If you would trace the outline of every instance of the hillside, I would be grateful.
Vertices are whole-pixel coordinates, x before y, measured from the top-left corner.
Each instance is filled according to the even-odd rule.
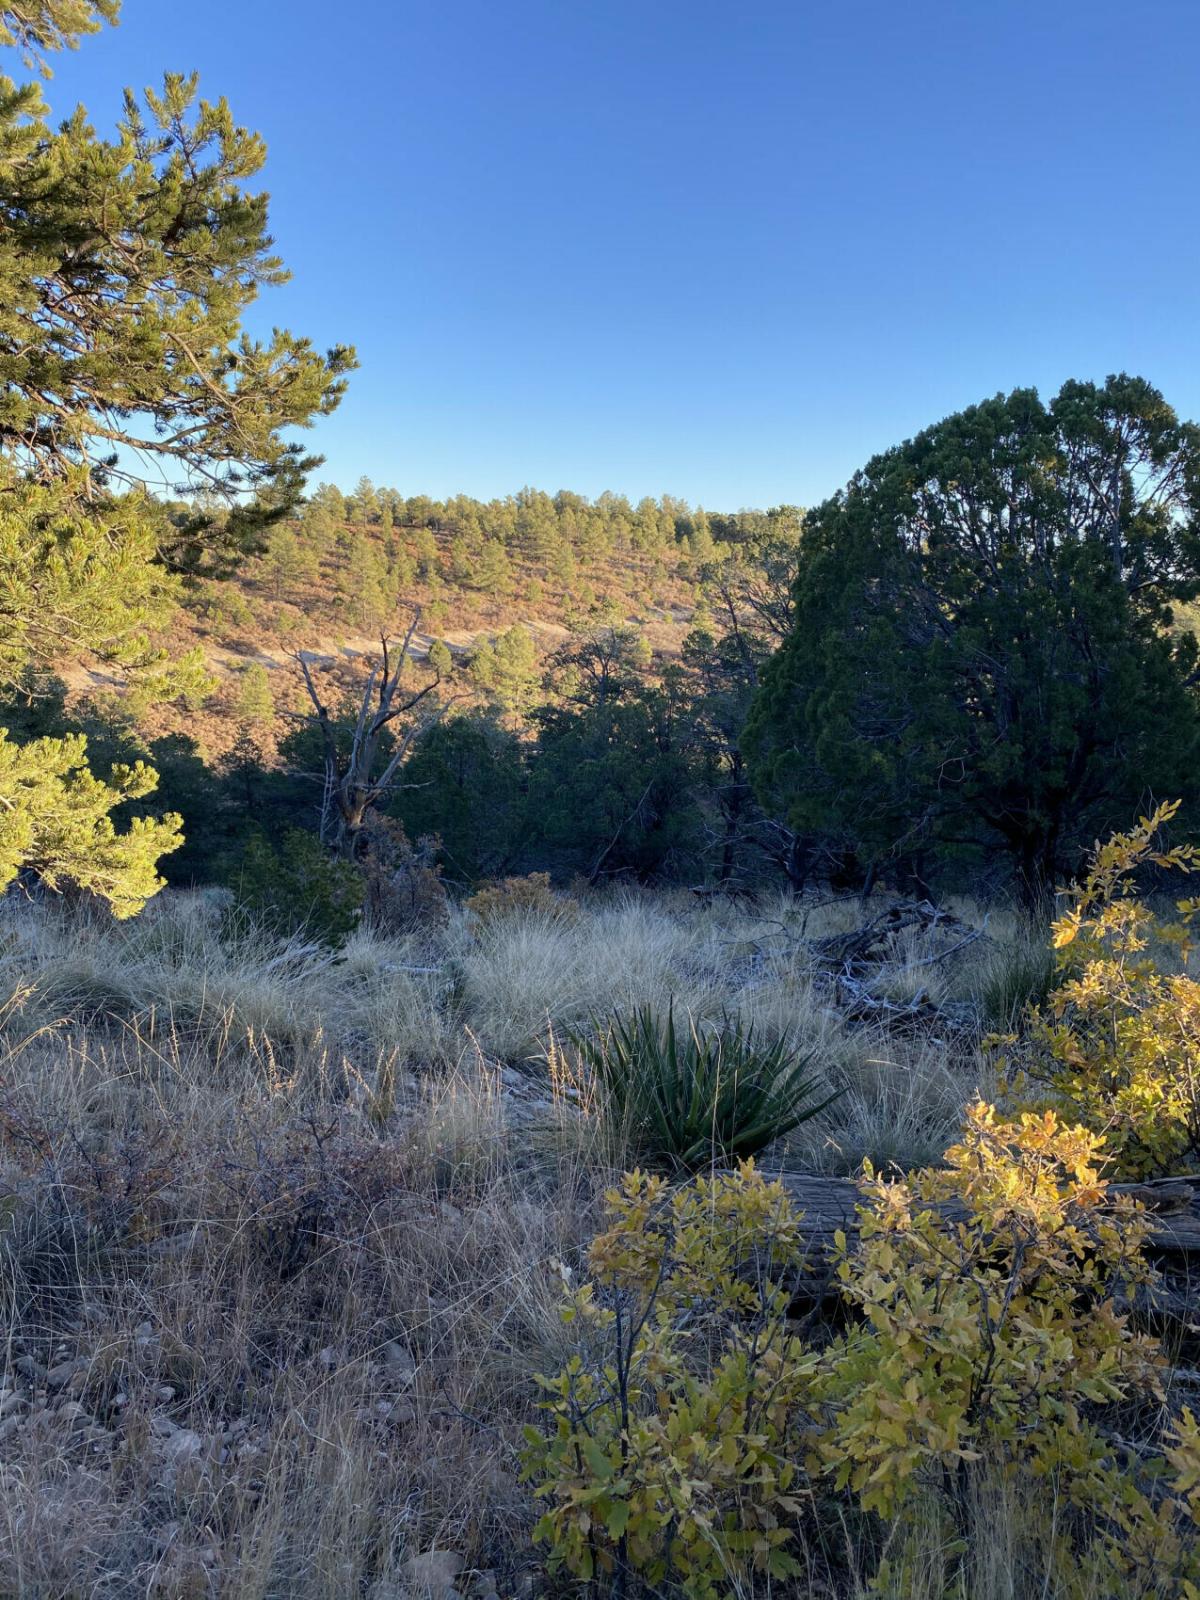
[[[705,615],[706,575],[724,560],[755,562],[755,540],[797,526],[794,512],[712,516],[669,497],[632,506],[622,497],[607,494],[594,503],[574,494],[547,495],[529,490],[501,502],[480,503],[459,496],[444,504],[360,484],[353,496],[321,484],[300,517],[271,529],[268,548],[221,581],[201,577],[187,588],[171,629],[159,641],[175,656],[194,650],[212,679],[211,689],[180,704],[140,708],[137,720],[149,735],[189,734],[215,759],[227,753],[237,739],[240,686],[249,666],[259,665],[270,675],[270,692],[278,709],[297,709],[303,700],[297,653],[336,672],[348,687],[360,679],[383,634],[402,635],[414,611],[422,618],[411,652],[420,666],[436,639],[445,642],[458,669],[467,668],[478,649],[514,627],[527,635],[538,661],[576,635],[607,626],[634,631],[660,663],[674,659],[697,614]],[[58,670],[74,701],[107,697],[121,685],[103,665],[65,659]],[[479,696],[459,670],[459,693]],[[259,718],[259,736],[271,736]]]

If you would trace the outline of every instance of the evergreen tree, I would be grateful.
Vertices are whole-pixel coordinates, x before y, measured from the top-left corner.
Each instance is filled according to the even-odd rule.
[[[574,553],[569,544],[561,540],[550,565],[550,575],[558,585],[569,592],[574,584],[577,576],[577,565]]]
[[[390,809],[401,817],[410,838],[436,834],[449,872],[468,883],[514,871],[526,830],[524,743],[519,736],[502,726],[495,715],[476,712],[453,717],[432,728],[418,743],[406,767],[406,785],[398,791]]]
[[[44,52],[77,47],[81,36],[96,33],[105,22],[116,23],[121,0],[26,0],[22,5],[0,8],[0,46],[17,46],[23,51],[27,65],[38,64],[48,76]]]
[[[680,869],[694,849],[698,823],[692,798],[693,774],[678,716],[679,708],[668,693],[627,680],[619,690],[600,693],[593,683],[591,697],[581,693],[572,704],[543,707],[535,715],[539,730],[530,779],[528,815],[532,834],[560,870],[582,872],[590,881],[627,876],[643,881]]]
[[[280,600],[316,578],[319,570],[319,564],[311,547],[306,541],[302,541],[290,527],[276,530],[272,536],[270,546],[262,562],[262,575],[274,599]]]
[[[117,805],[147,796],[157,786],[157,775],[142,762],[115,765],[106,781],[94,777],[87,764],[87,739],[81,734],[35,739],[20,745],[8,740],[6,730],[0,730],[0,885],[8,884],[22,871],[35,872],[50,889],[70,883],[106,899],[117,916],[133,915],[162,884],[156,869],[158,858],[182,843],[181,819],[172,813],[160,819],[136,817],[118,834],[109,814]]]
[[[375,629],[383,623],[395,607],[397,595],[395,581],[389,577],[385,561],[377,542],[359,528],[347,531],[344,557],[339,566],[337,577],[337,591],[342,614],[362,629]]]
[[[242,315],[261,290],[286,278],[267,230],[266,197],[245,190],[265,159],[261,140],[237,126],[225,102],[198,102],[196,79],[168,74],[160,94],[128,95],[114,138],[100,138],[80,108],[60,127],[51,126],[39,84],[3,82],[0,105],[0,581],[5,613],[0,649],[0,684],[11,684],[27,665],[88,651],[117,666],[151,669],[162,692],[171,686],[146,635],[167,617],[178,593],[176,575],[226,574],[294,506],[312,459],[285,436],[338,404],[354,354],[342,348],[321,356],[307,342],[281,330],[262,342],[243,333]],[[0,731],[0,887],[25,868],[51,883],[75,882],[108,899],[119,914],[131,914],[158,885],[155,859],[180,841],[178,818],[138,819],[118,835],[108,812],[151,791],[155,774],[142,764],[116,768],[107,783],[90,774],[82,737],[35,740],[19,748]],[[35,0],[31,5],[0,5],[0,40],[39,57],[116,18],[115,0]],[[146,461],[207,497],[175,516],[152,499],[140,474]]]
[[[508,592],[511,584],[511,566],[504,546],[497,539],[487,539],[484,545],[473,576],[473,585],[487,594],[502,595]]]
[[[491,643],[486,643],[477,649],[471,661],[470,671],[472,679],[507,709],[522,709],[532,702],[540,680],[537,646],[527,630],[516,623]]]
[[[1148,794],[1196,794],[1200,740],[1196,640],[1169,632],[1172,605],[1200,592],[1200,428],[1183,423],[1145,381],[1120,375],[1104,385],[1069,382],[1048,406],[1027,389],[972,407],[869,462],[843,492],[808,515],[799,551],[794,620],[778,654],[765,669],[746,735],[757,788],[798,830],[830,834],[874,860],[899,857],[921,873],[921,854],[1007,853],[1024,894],[1035,899],[1076,863],[1080,849],[1121,823]]]
[[[433,534],[426,528],[421,528],[414,542],[417,575],[421,581],[427,584],[441,578],[438,542]]]
[[[363,475],[358,480],[349,505],[349,513],[354,520],[367,523],[373,523],[379,520],[380,513],[379,498],[370,477]]]
[[[456,536],[451,542],[449,550],[450,578],[456,583],[463,584],[470,582],[476,566],[476,559],[472,555],[466,540],[460,536]]]
[[[239,680],[235,711],[239,720],[251,725],[268,724],[274,718],[275,708],[268,670],[262,663],[253,662],[244,669]]]
[[[449,678],[453,670],[453,656],[451,650],[444,640],[436,638],[431,642],[428,654],[429,666],[443,679]]]

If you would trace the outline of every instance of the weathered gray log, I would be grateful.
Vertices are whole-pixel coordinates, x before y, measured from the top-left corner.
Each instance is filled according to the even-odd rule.
[[[1200,1273],[1200,1179],[1166,1179],[1134,1184],[1110,1184],[1112,1194],[1132,1195],[1146,1206],[1150,1225],[1149,1252],[1153,1258],[1171,1262],[1176,1267],[1192,1258]],[[835,1232],[842,1230],[850,1239],[857,1231],[857,1207],[864,1202],[859,1185],[852,1179],[779,1171],[768,1175],[780,1179],[797,1209],[803,1213],[802,1233],[811,1243],[814,1261],[833,1252]]]

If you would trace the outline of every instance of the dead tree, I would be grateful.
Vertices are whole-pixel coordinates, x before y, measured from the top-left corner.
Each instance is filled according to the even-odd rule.
[[[407,695],[400,692],[409,651],[420,618],[416,612],[398,649],[385,636],[381,638],[381,658],[374,663],[361,700],[348,753],[339,748],[337,726],[321,696],[304,653],[296,653],[313,711],[289,714],[320,729],[324,754],[324,785],[321,816],[321,839],[345,859],[354,860],[360,854],[365,826],[371,814],[396,786],[399,771],[415,740],[440,720],[450,702],[430,704],[430,697],[442,682],[439,673],[429,685]],[[393,748],[384,752],[384,740],[390,730],[397,740]],[[406,718],[402,728],[394,727]]]

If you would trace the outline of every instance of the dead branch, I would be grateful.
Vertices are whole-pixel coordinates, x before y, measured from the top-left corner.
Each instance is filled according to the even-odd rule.
[[[290,714],[321,731],[324,756],[324,789],[321,832],[323,841],[350,860],[356,856],[369,813],[378,808],[396,785],[397,776],[415,741],[439,721],[456,696],[434,703],[431,698],[442,682],[439,672],[429,684],[410,693],[402,693],[402,682],[421,613],[415,611],[399,648],[383,635],[380,660],[373,664],[358,707],[349,753],[343,756],[338,747],[338,730],[302,651],[295,654],[313,711]],[[405,724],[394,748],[383,758],[382,746],[385,735],[404,719]]]

